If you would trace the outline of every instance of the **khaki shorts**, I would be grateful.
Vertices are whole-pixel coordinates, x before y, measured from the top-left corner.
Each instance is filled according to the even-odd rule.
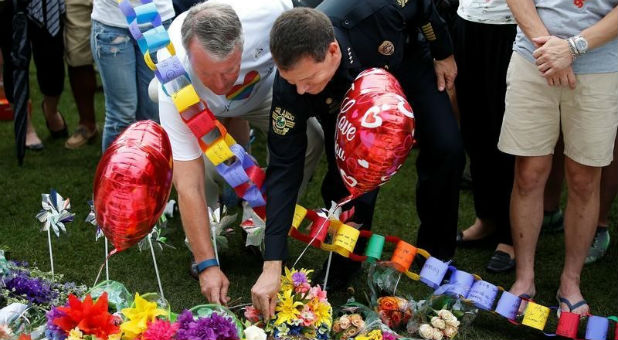
[[[93,64],[93,60],[90,43],[91,23],[91,15],[93,8],[93,0],[65,0],[66,10],[64,35],[65,53],[65,58],[68,65],[74,67],[89,65]]]
[[[514,51],[507,72],[507,89],[505,101],[505,112],[498,147],[503,152],[519,156],[541,156],[553,154],[561,129],[564,140],[564,154],[574,161],[587,166],[601,167],[612,163],[613,150],[618,124],[618,72],[610,73],[576,75],[576,89],[549,86],[534,64]]]

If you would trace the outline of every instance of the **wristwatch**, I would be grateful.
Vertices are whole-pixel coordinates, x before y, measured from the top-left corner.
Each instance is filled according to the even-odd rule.
[[[585,54],[588,50],[588,42],[584,37],[580,35],[576,35],[568,39],[569,45],[571,46],[574,51],[575,55],[580,55]]]

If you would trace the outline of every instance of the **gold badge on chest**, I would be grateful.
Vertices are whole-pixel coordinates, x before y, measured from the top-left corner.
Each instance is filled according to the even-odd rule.
[[[378,52],[383,55],[388,56],[392,55],[394,53],[395,49],[394,44],[390,41],[386,40],[382,42],[378,48]]]
[[[403,7],[407,4],[408,0],[397,0],[397,3],[402,7]]]

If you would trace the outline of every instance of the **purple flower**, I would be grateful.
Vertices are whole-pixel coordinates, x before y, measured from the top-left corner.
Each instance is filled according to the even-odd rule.
[[[67,336],[63,330],[58,326],[53,323],[54,319],[65,316],[65,313],[59,310],[54,306],[50,311],[46,313],[47,321],[45,333],[46,338],[53,340],[63,340],[67,338]]]
[[[213,312],[210,316],[201,318],[194,320],[190,311],[184,310],[178,318],[179,328],[176,334],[176,340],[200,340],[204,339],[223,340],[235,340],[239,339],[236,327],[232,321],[228,318]]]
[[[32,303],[41,304],[47,304],[57,295],[52,289],[50,284],[42,279],[30,277],[28,273],[20,271],[3,279],[4,286],[13,296],[24,297]]]
[[[293,284],[295,287],[301,285],[305,283],[308,283],[306,274],[300,271],[298,271],[292,274],[292,278]]]

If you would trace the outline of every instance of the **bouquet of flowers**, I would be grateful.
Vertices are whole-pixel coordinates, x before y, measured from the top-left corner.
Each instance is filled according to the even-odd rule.
[[[381,320],[385,325],[394,330],[400,329],[405,326],[413,315],[413,306],[408,300],[395,296],[385,296],[377,299],[376,311]]]
[[[105,293],[94,302],[91,296],[87,295],[82,301],[72,294],[68,298],[68,304],[65,306],[53,307],[47,314],[47,325],[45,333],[46,337],[51,340],[62,340],[66,339],[71,340],[119,340],[121,335],[119,326],[122,320],[117,316],[114,316],[108,312],[108,305],[107,294]]]
[[[333,323],[332,331],[335,339],[340,340],[346,340],[355,338],[363,330],[365,326],[365,322],[362,316],[358,312],[353,314],[345,314],[336,319]]]
[[[159,335],[160,327],[164,327],[166,331],[169,329],[164,326],[166,321],[169,319],[169,311],[159,308],[157,302],[147,300],[142,296],[136,293],[132,307],[122,309],[121,313],[124,316],[125,320],[120,326],[120,330],[122,331],[122,338],[128,340],[148,338],[143,334],[154,325],[153,324],[161,319],[162,323],[158,323],[156,329],[156,333],[152,328],[149,333],[150,337],[154,336],[153,332]],[[157,336],[152,340],[162,338]]]
[[[278,300],[275,310],[275,316],[269,323],[265,325],[265,329],[272,339],[319,339],[324,340],[329,339],[332,322],[332,308],[327,299],[327,293],[321,289],[319,285],[311,286],[311,282],[308,276],[312,271],[303,269],[298,270],[285,268],[285,273],[281,279],[281,286],[278,296]],[[245,316],[249,322],[261,325],[261,320],[259,314],[253,307],[248,307],[245,311]],[[252,329],[246,337],[253,339],[260,339],[262,335]]]
[[[342,314],[333,322],[333,337],[338,340],[394,340],[398,336],[382,322],[375,311],[366,306],[352,300],[347,302],[341,309]]]
[[[192,312],[188,310],[184,310],[177,319],[177,330],[174,339],[181,340],[199,340],[203,339],[224,340],[235,340],[240,339],[239,330],[233,318],[228,315],[214,312],[207,316],[199,317],[194,317]],[[170,338],[151,338],[151,340],[168,339]]]
[[[464,303],[460,299],[446,295],[432,295],[427,301],[419,301],[414,319],[410,320],[407,327],[408,334],[418,334],[421,338],[426,339],[440,340],[445,339],[453,339],[457,334],[461,332],[461,328],[471,323],[479,310]]]
[[[71,294],[82,296],[86,290],[86,286],[79,286],[71,282],[61,283],[62,276],[40,271],[35,267],[31,267],[25,262],[8,261],[4,256],[4,252],[0,250],[0,325],[6,334],[18,334],[43,333],[47,319],[45,314],[55,305],[62,305],[67,301],[67,297]]]

